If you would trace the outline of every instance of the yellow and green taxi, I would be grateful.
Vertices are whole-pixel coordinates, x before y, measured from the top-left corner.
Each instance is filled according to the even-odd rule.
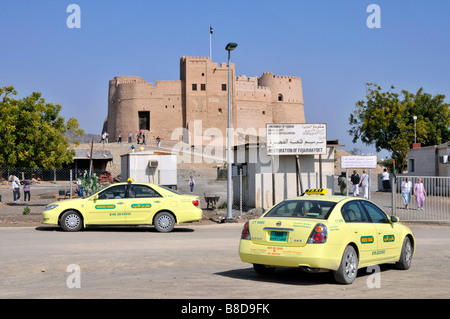
[[[255,271],[260,274],[265,275],[272,273],[276,266],[285,267],[297,267],[307,271],[333,271],[336,282],[344,284],[351,284],[356,277],[358,269],[376,264],[389,263],[396,263],[399,269],[409,269],[415,249],[415,237],[409,228],[399,223],[397,217],[393,216],[389,217],[376,205],[372,202],[361,198],[337,196],[326,196],[326,190],[307,190],[304,195],[296,198],[284,200],[273,207],[258,219],[250,220],[244,225],[239,246],[239,254],[242,261],[253,264]]]
[[[199,201],[198,196],[190,195],[183,195],[171,189],[153,184],[128,182],[113,184],[85,198],[65,200],[49,204],[45,209],[42,215],[42,224],[58,225],[66,231],[77,231],[88,225],[153,225],[160,232],[171,232],[176,224],[197,221],[202,218],[202,211],[199,207]]]

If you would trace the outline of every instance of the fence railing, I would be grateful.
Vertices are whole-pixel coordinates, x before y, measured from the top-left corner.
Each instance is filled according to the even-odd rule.
[[[395,179],[391,177],[389,184],[381,182],[380,176],[371,179],[369,198],[389,215],[394,215],[405,221],[436,222],[450,222],[450,177],[428,177],[398,175]],[[56,170],[34,169],[0,168],[0,218],[2,212],[22,212],[25,206],[29,206],[33,212],[40,213],[46,205],[57,200],[78,197],[76,183],[78,174],[85,170],[61,169]],[[171,170],[150,173],[146,170],[132,172],[135,180],[163,184],[176,188],[181,193],[190,194],[191,190],[189,183],[190,175],[194,178],[195,184],[192,190],[192,194],[199,195],[201,209],[212,208],[210,199],[214,197],[214,207],[226,207],[227,195],[227,179],[223,175],[223,171],[212,165],[208,167],[204,166],[199,167],[193,166],[180,168],[175,171]],[[236,215],[256,207],[255,202],[268,204],[262,210],[287,197],[295,197],[298,192],[299,180],[294,176],[283,177],[264,180],[261,176],[258,181],[272,187],[269,191],[257,192],[251,197],[247,189],[256,189],[248,186],[251,180],[248,176],[244,178],[237,176],[233,176],[233,210],[237,210]],[[322,176],[323,185],[333,185],[330,193],[342,195],[337,176]],[[120,180],[120,176],[113,176],[104,171],[93,170],[105,186]],[[10,175],[18,176],[22,184],[19,201],[15,203]],[[315,174],[302,179],[303,188],[315,188],[321,185],[319,175]],[[414,193],[414,186],[418,181],[420,177],[426,193],[422,207]],[[25,181],[31,181],[30,198],[24,201],[23,185]],[[402,185],[408,178],[411,183],[409,195],[402,193]],[[346,188],[347,196],[354,196],[352,187],[349,180]],[[409,199],[407,208],[403,198]],[[363,197],[363,192],[361,188],[358,197]],[[382,187],[388,185],[387,189]]]

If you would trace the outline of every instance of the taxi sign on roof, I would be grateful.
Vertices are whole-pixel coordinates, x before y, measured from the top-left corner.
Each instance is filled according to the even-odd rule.
[[[322,188],[320,189],[307,189],[305,192],[305,194],[310,195],[325,195],[327,194],[327,190]]]

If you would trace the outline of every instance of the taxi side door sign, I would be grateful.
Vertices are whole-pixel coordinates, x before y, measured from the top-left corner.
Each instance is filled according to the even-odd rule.
[[[395,236],[393,235],[384,235],[383,238],[383,242],[394,242],[395,240]]]
[[[372,236],[363,236],[360,238],[360,242],[363,244],[369,244],[374,243],[374,237]]]
[[[97,205],[96,204],[95,209],[115,209],[116,206],[113,204],[105,204],[103,205]]]

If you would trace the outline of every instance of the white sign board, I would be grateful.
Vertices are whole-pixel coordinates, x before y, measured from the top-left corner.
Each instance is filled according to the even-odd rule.
[[[342,156],[341,159],[341,168],[376,168],[377,166],[377,156]]]
[[[326,154],[326,124],[266,124],[267,150],[268,155],[305,155]]]

